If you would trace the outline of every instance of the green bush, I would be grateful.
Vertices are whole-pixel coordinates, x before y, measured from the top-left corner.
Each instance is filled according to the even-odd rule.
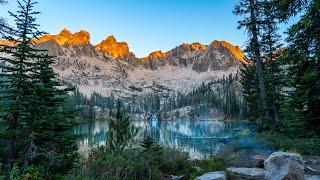
[[[160,170],[165,173],[167,174],[174,175],[186,175],[192,171],[192,164],[189,160],[188,161],[189,157],[188,153],[179,151],[179,150],[167,148],[166,147],[163,151],[160,161],[158,162],[160,166]]]
[[[263,139],[264,141],[270,145],[278,148],[281,150],[285,151],[296,152],[305,155],[320,155],[320,137],[315,136],[305,137],[299,137],[289,136],[285,134],[277,133],[263,132],[259,134],[259,137]]]
[[[19,175],[21,176],[17,179],[22,180],[41,180],[45,179],[44,169],[42,167],[38,167],[33,166],[29,167],[22,175]]]
[[[218,156],[212,156],[212,157],[205,159],[200,160],[195,162],[194,165],[196,168],[196,170],[193,174],[192,172],[191,178],[193,179],[199,176],[208,172],[217,171],[224,171],[228,166],[228,162],[226,158]]]
[[[72,175],[68,176],[67,179],[99,179],[110,179],[114,180],[121,179],[142,179],[140,180],[149,179],[161,179],[168,175],[185,175],[188,173],[192,172],[192,166],[190,161],[188,161],[188,154],[176,150],[168,149],[159,149],[160,152],[151,151],[144,148],[128,149],[123,150],[121,153],[114,155],[105,147],[101,147],[92,149],[88,160],[84,160],[73,172]]]

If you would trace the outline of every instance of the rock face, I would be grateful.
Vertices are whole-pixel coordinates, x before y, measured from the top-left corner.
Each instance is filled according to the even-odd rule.
[[[55,42],[61,46],[66,46],[64,45],[71,46],[76,46],[89,45],[90,43],[90,35],[87,31],[81,30],[80,32],[72,33],[68,30],[67,29],[63,29],[58,35],[45,35],[34,41],[38,44],[50,41],[54,41]]]
[[[320,175],[305,175],[304,178],[304,180],[319,180],[320,179]]]
[[[119,59],[123,59],[130,56],[134,56],[129,50],[128,44],[124,42],[117,42],[117,41],[114,36],[109,36],[99,44],[93,47],[98,51],[100,51],[109,55],[115,58]]]
[[[204,72],[210,70],[224,70],[232,66],[236,66],[242,63],[240,62],[246,63],[244,54],[238,46],[234,46],[227,42],[223,41],[215,41],[208,46],[197,43],[187,44],[183,44],[165,53],[158,51],[152,53],[147,57],[141,59],[141,63],[147,68],[155,70],[163,66],[168,65],[184,67],[189,67],[198,72]]]
[[[266,172],[266,179],[271,180],[280,180],[284,179],[297,180],[303,180],[304,178],[304,171],[305,167],[303,159],[301,155],[295,153],[281,152],[275,152],[270,155],[268,159],[265,160],[264,164]]]
[[[210,172],[196,178],[196,180],[227,180],[226,173],[225,171],[217,171],[215,172]]]
[[[241,55],[242,51],[235,46],[223,41],[215,41],[209,45],[203,45],[199,43],[183,44],[167,52],[155,51],[145,58],[138,58],[131,52],[127,43],[123,42],[118,42],[115,37],[110,36],[94,47],[90,42],[90,35],[87,31],[82,31],[74,33],[64,28],[58,35],[47,35],[34,40],[35,48],[46,50],[54,57],[55,61],[53,67],[55,71],[63,81],[77,86],[82,93],[89,97],[94,92],[106,96],[113,96],[117,97],[130,98],[137,95],[140,96],[156,91],[161,93],[164,98],[176,93],[187,93],[204,83],[218,82],[211,87],[216,91],[221,88],[219,80],[231,77],[238,79],[239,69],[242,59]],[[241,94],[240,82],[233,83],[239,95]],[[3,44],[12,45],[12,42],[0,41],[0,45]]]
[[[238,168],[234,167],[230,167],[229,169],[228,167],[226,171],[230,173],[231,179],[240,180],[260,180],[265,178],[265,170],[260,168],[244,168],[242,167]]]
[[[232,67],[237,67],[246,62],[244,54],[238,46],[235,46],[225,41],[214,41],[209,45],[203,45],[197,42],[189,44],[183,44],[167,52],[157,51],[150,53],[146,58],[137,58],[129,49],[127,42],[118,42],[115,37],[111,35],[93,47],[90,43],[90,35],[87,31],[81,30],[80,32],[72,33],[67,29],[63,29],[58,35],[45,35],[33,41],[41,48],[41,49],[48,49],[50,54],[57,56],[65,55],[65,51],[60,49],[67,48],[71,51],[67,52],[73,57],[80,57],[84,56],[89,57],[93,57],[97,56],[101,59],[114,59],[121,60],[133,66],[142,66],[147,69],[156,70],[160,69],[167,65],[184,68],[189,68],[197,72],[203,72],[220,70],[224,71]],[[10,42],[4,41],[0,41],[3,44],[10,44]]]
[[[264,162],[269,156],[269,154],[259,154],[257,155],[251,157],[251,158],[253,162],[253,165],[256,167],[260,168],[264,168]]]

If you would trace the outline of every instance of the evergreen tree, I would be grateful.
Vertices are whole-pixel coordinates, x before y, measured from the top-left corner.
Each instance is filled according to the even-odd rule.
[[[43,170],[46,178],[51,177],[58,173],[65,174],[70,169],[77,156],[77,146],[75,143],[75,137],[72,132],[73,124],[71,120],[73,114],[65,111],[63,107],[66,95],[69,89],[62,89],[57,87],[61,85],[56,78],[56,75],[50,66],[53,64],[53,58],[47,55],[46,51],[36,49],[33,45],[33,39],[44,33],[38,29],[35,16],[38,12],[33,11],[33,7],[36,3],[29,0],[23,0],[22,3],[18,0],[19,8],[17,14],[9,13],[16,19],[15,42],[17,45],[13,47],[3,46],[2,51],[12,56],[8,58],[0,57],[6,63],[1,67],[2,71],[1,76],[1,125],[2,129],[1,134],[1,141],[3,149],[1,156],[2,162],[7,165],[9,171],[16,166],[21,169],[21,173],[26,172],[29,168],[36,167]]]
[[[117,104],[117,109],[116,113],[113,117],[109,119],[109,125],[108,138],[107,145],[109,149],[113,154],[117,154],[122,152],[126,147],[128,147],[136,134],[136,132],[135,128],[131,125],[130,124],[129,118],[124,116],[122,109],[121,103],[118,99]]]
[[[320,0],[314,0],[309,3],[305,13],[298,22],[291,27],[288,32],[288,38],[289,48],[287,58],[289,67],[288,70],[287,78],[290,90],[286,93],[289,95],[286,99],[289,108],[286,115],[288,121],[295,122],[295,119],[291,119],[289,113],[293,113],[301,117],[301,123],[307,128],[311,128],[320,134],[320,93],[320,16]]]
[[[267,101],[268,108],[267,110],[270,116],[267,122],[265,122],[265,129],[274,129],[278,123],[280,116],[280,106],[282,99],[282,91],[281,93],[283,77],[282,71],[280,67],[282,61],[279,57],[281,52],[280,49],[281,46],[280,41],[280,36],[277,31],[278,31],[276,15],[274,12],[276,11],[276,7],[273,4],[273,0],[264,0],[262,4],[263,6],[263,19],[264,21],[262,26],[261,37],[261,49],[265,64],[265,77]]]
[[[38,31],[34,16],[39,13],[32,10],[34,4],[36,4],[29,1],[23,1],[24,5],[19,2],[19,9],[17,14],[10,13],[11,16],[15,18],[16,26],[15,35],[14,39],[17,44],[15,47],[2,46],[1,50],[5,53],[12,56],[10,58],[2,57],[0,58],[4,62],[1,67],[2,71],[0,79],[1,89],[1,116],[3,129],[1,133],[1,142],[7,145],[0,146],[4,148],[4,155],[2,158],[8,166],[8,170],[12,168],[13,164],[17,164],[21,165],[24,161],[23,157],[26,149],[27,138],[24,133],[25,127],[27,120],[30,116],[26,110],[26,96],[32,84],[32,80],[30,75],[32,66],[35,64],[33,60],[37,55],[37,50],[32,47],[31,44],[32,39],[43,33]],[[12,40],[12,38],[8,38],[8,40]]]
[[[261,31],[261,27],[263,24],[263,2],[260,0],[241,0],[234,10],[235,14],[243,17],[243,20],[239,21],[239,28],[244,28],[247,30],[249,38],[249,43],[246,48],[247,57],[254,61],[256,67],[259,89],[259,100],[260,100],[262,116],[261,119],[263,119],[270,114],[266,113],[267,107],[266,92],[264,76],[264,65],[262,60],[261,51],[262,46],[260,41],[259,34]]]
[[[259,117],[261,113],[259,112],[261,108],[259,108],[259,99],[258,80],[257,78],[255,66],[252,64],[243,64],[243,68],[241,70],[241,82],[243,89],[244,100],[245,100],[247,107],[246,117],[252,122],[256,123],[257,125],[262,126],[261,121],[258,121]]]
[[[29,113],[31,118],[27,124],[25,135],[29,136],[28,143],[29,146],[26,155],[31,164],[35,164],[45,168],[46,177],[52,176],[54,174],[67,171],[72,168],[73,163],[77,157],[77,150],[76,137],[73,133],[72,129],[74,125],[73,120],[74,116],[72,111],[67,111],[64,109],[64,105],[66,98],[66,94],[72,90],[70,89],[57,88],[62,86],[58,80],[57,81],[56,75],[50,66],[53,64],[54,60],[44,52],[37,58],[32,71],[33,72],[32,77],[33,83],[30,89],[30,91],[27,97],[27,110]],[[36,156],[31,159],[32,155]]]
[[[0,17],[0,38],[4,38],[6,37],[8,32],[10,32],[10,29],[8,25],[7,24],[6,20],[2,17]],[[0,5],[4,5],[8,2],[6,0],[0,0]]]

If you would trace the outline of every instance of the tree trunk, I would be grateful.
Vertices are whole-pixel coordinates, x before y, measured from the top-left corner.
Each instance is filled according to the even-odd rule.
[[[261,104],[264,112],[267,108],[266,100],[265,81],[264,83],[263,63],[261,59],[260,47],[258,38],[259,32],[259,31],[257,23],[257,13],[256,13],[258,6],[256,3],[256,0],[250,0],[250,10],[251,16],[250,14],[251,19],[251,23],[252,23],[251,27],[252,35],[252,44],[254,47],[254,54],[256,62],[257,72],[259,84],[260,96]]]

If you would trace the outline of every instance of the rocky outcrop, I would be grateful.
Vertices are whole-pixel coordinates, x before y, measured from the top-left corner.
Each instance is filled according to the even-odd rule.
[[[160,67],[165,66],[168,62],[168,54],[161,51],[155,51],[151,53],[150,53],[148,57],[142,58],[140,60],[141,64],[145,66],[146,68],[150,68],[151,70],[155,70],[159,68]]]
[[[94,46],[94,48],[98,51],[100,51],[109,55],[115,58],[119,59],[123,59],[127,57],[134,56],[129,50],[129,47],[127,43],[125,42],[117,42],[116,38],[112,35],[108,37],[100,43],[99,44]]]
[[[258,154],[256,155],[255,155],[251,157],[254,167],[263,168],[264,168],[264,162],[269,156],[269,154]]]
[[[215,172],[210,172],[196,178],[196,180],[227,180],[226,172],[224,171],[217,171]]]
[[[320,180],[320,175],[305,175],[304,178],[304,180]]]
[[[231,179],[240,180],[260,180],[265,178],[265,170],[260,168],[246,168],[240,167],[238,168],[234,167],[231,167],[226,169],[226,171],[230,174],[231,178],[230,176]]]
[[[240,48],[239,46],[235,46],[225,41],[214,41],[211,45],[212,48],[222,48],[226,49],[235,57],[239,60],[244,63],[247,63],[246,59],[245,61],[245,56],[243,52]]]
[[[125,42],[118,42],[115,37],[111,35],[93,47],[90,43],[90,34],[86,31],[83,30],[79,32],[73,33],[67,29],[63,29],[58,35],[45,35],[37,39],[34,39],[34,42],[39,48],[48,50],[51,55],[60,56],[65,55],[73,57],[96,57],[100,59],[115,59],[123,61],[133,66],[141,66],[153,70],[157,70],[167,65],[192,69],[197,72],[202,72],[220,70],[227,70],[231,67],[237,67],[242,63],[246,63],[245,56],[239,47],[231,44],[225,41],[215,41],[208,45],[204,45],[197,42],[189,44],[185,43],[167,52],[157,51],[150,53],[147,57],[139,59],[129,50],[129,45]],[[0,41],[0,44],[8,45],[12,45],[12,42],[4,41]]]
[[[224,70],[230,68],[228,67],[237,66],[244,62],[246,62],[244,54],[238,46],[234,46],[224,41],[215,41],[208,46],[197,43],[187,44],[183,44],[165,53],[158,51],[152,53],[147,57],[141,59],[141,63],[147,68],[154,70],[158,69],[168,64],[168,65],[184,67],[189,67],[198,72],[203,72],[211,70]]]
[[[0,46],[13,46],[17,43],[14,41],[4,40],[0,40]]]
[[[49,41],[53,41],[60,45],[61,46],[76,46],[89,45],[90,43],[90,35],[87,31],[81,30],[80,32],[72,33],[68,30],[67,29],[63,29],[58,35],[45,35],[39,38],[34,40],[35,42],[35,43],[39,44],[44,43]]]
[[[284,152],[275,152],[270,155],[268,159],[265,160],[264,164],[266,171],[266,178],[269,180],[279,180],[283,179],[298,180],[303,180],[304,178],[304,173],[305,167],[304,163],[303,158],[300,154]]]
[[[49,41],[45,41],[47,42],[40,43],[36,45],[37,49],[43,50],[47,50],[49,55],[52,56],[56,56],[54,57],[60,56],[64,56],[65,54],[63,50],[59,44],[56,42],[51,40]]]
[[[252,159],[257,161],[259,163],[264,159],[264,168],[258,168],[236,167],[231,167],[226,169],[228,179],[237,180],[251,180],[255,179],[264,180],[262,179],[271,180],[320,180],[320,173],[317,172],[317,165],[311,172],[309,168],[303,163],[306,162],[309,166],[311,161],[312,166],[313,165],[318,163],[320,159],[319,157],[310,157],[312,156],[305,157],[305,161],[303,159],[303,157],[299,154],[287,152],[274,152],[266,158],[266,154],[261,154],[253,156],[252,155]],[[215,172],[210,172],[199,177],[196,179],[210,179],[210,177],[215,177]]]

